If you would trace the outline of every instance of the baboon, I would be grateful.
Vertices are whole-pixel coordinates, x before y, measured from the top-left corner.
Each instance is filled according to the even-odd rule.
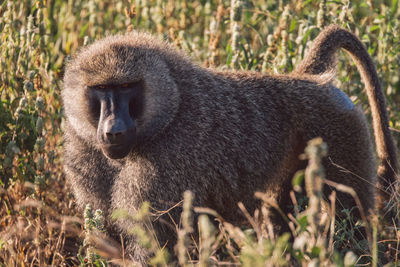
[[[303,62],[290,75],[272,75],[246,71],[225,71],[204,68],[195,64],[183,53],[172,46],[145,33],[135,32],[105,38],[82,49],[67,65],[62,93],[66,117],[65,140],[65,171],[80,206],[91,203],[94,208],[103,210],[108,219],[114,209],[123,209],[133,213],[147,200],[154,210],[167,210],[181,200],[184,191],[191,190],[195,194],[194,205],[213,208],[227,221],[237,224],[243,223],[244,219],[236,204],[241,201],[251,213],[261,204],[254,196],[254,191],[262,191],[276,200],[285,212],[291,204],[289,195],[293,173],[305,167],[305,162],[299,158],[308,140],[319,136],[328,144],[329,151],[324,163],[328,179],[352,187],[356,191],[366,213],[374,209],[375,187],[378,175],[382,192],[393,187],[397,170],[396,152],[389,130],[385,102],[374,65],[365,48],[354,34],[335,26],[330,26],[321,33]],[[377,176],[373,145],[365,116],[344,93],[332,85],[336,63],[335,54],[340,47],[352,54],[364,82],[369,99],[380,166]],[[122,234],[125,238],[127,253],[135,260],[144,263],[147,255],[127,232],[135,223],[128,221],[109,221],[107,228],[111,236]],[[174,229],[160,219],[152,222],[160,244],[172,249],[176,240]],[[351,196],[338,193],[338,204],[345,208],[356,206]],[[169,216],[179,223],[179,209],[171,209]],[[282,224],[283,220],[278,216],[272,216],[274,225]],[[169,220],[166,214],[164,221]]]

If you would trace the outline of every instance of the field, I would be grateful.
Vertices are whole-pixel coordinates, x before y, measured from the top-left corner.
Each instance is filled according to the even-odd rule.
[[[311,43],[324,26],[336,24],[353,32],[361,39],[376,64],[386,97],[392,135],[399,149],[400,142],[400,8],[397,0],[342,1],[278,0],[231,1],[139,0],[134,1],[92,0],[86,1],[40,0],[0,1],[0,219],[0,266],[107,266],[107,259],[128,266],[134,264],[121,256],[122,249],[101,236],[101,213],[87,208],[84,214],[76,208],[71,191],[63,173],[63,110],[60,95],[65,64],[79,48],[105,36],[135,30],[147,31],[174,44],[188,54],[199,65],[224,69],[250,70],[273,73],[289,73],[303,57]],[[290,222],[293,238],[287,234],[279,236],[248,213],[250,228],[237,228],[227,223],[212,211],[205,209],[194,210],[200,213],[199,226],[200,240],[194,247],[190,242],[191,225],[190,194],[185,195],[182,227],[179,231],[178,258],[179,266],[214,266],[218,265],[237,266],[400,266],[400,236],[399,221],[385,221],[375,215],[363,223],[371,233],[362,240],[354,238],[360,224],[352,224],[352,219],[343,215],[343,220],[337,221],[328,213],[321,213],[321,198],[307,190],[308,198],[317,198],[316,206],[300,204],[308,200],[293,192],[294,205],[303,207],[284,217]],[[340,53],[335,86],[344,91],[354,103],[361,106],[370,119],[370,109],[360,76],[351,58],[345,53]],[[149,263],[158,266],[173,266],[171,259],[150,236],[146,229],[139,227],[133,230],[141,242],[154,256]],[[391,204],[393,212],[399,218],[400,193],[393,196]],[[318,159],[323,152],[321,144],[315,143],[309,157]],[[142,212],[133,216],[132,220],[147,220],[149,215],[145,205]],[[294,178],[294,191],[299,191],[298,181],[303,175]],[[265,199],[265,206],[279,207]],[[218,231],[212,222],[216,219],[219,223]],[[325,179],[322,175],[311,179]],[[263,208],[257,215],[262,218]],[[321,167],[309,165],[311,169]]]

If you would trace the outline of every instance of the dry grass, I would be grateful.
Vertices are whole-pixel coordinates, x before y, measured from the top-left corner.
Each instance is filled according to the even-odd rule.
[[[81,46],[109,34],[135,29],[146,30],[164,37],[188,53],[202,65],[279,73],[290,72],[303,56],[309,44],[324,25],[335,23],[352,30],[362,39],[376,63],[387,99],[392,132],[396,142],[400,143],[400,57],[400,11],[398,1],[293,1],[182,1],[122,1],[106,0],[72,1],[50,0],[0,1],[0,222],[0,266],[64,266],[89,265],[100,266],[113,257],[116,264],[132,265],[124,256],[124,249],[104,236],[96,227],[85,226],[84,216],[75,207],[73,198],[62,174],[62,133],[63,117],[60,99],[61,82],[65,60]],[[265,205],[254,214],[248,214],[245,206],[238,204],[249,221],[248,227],[238,228],[226,222],[213,211],[198,207],[192,212],[189,195],[184,197],[184,220],[177,224],[178,237],[177,260],[181,266],[241,265],[246,266],[277,266],[319,264],[323,266],[350,266],[366,264],[379,267],[387,262],[397,267],[400,263],[400,232],[398,222],[388,223],[376,218],[362,222],[371,232],[363,241],[353,237],[360,225],[350,226],[349,211],[344,211],[343,219],[335,222],[335,206],[328,205],[318,196],[309,193],[307,200],[294,191],[291,196],[294,207],[293,214],[282,214],[289,223],[291,235],[277,236],[267,219],[268,206],[279,210],[277,204],[258,193]],[[359,75],[349,59],[342,55],[336,85],[347,93],[354,102],[361,105],[369,117],[369,109]],[[154,256],[150,264],[163,266],[172,264],[152,236],[150,228],[139,227],[133,231]],[[193,214],[199,215],[200,240],[194,243],[191,236],[196,227],[191,221]],[[130,217],[144,223],[150,215],[144,206],[141,214]],[[332,183],[321,175],[321,181],[353,194],[352,190]],[[400,192],[392,200],[393,210],[400,210]],[[319,169],[317,164],[308,167]],[[295,183],[294,190],[300,186]]]

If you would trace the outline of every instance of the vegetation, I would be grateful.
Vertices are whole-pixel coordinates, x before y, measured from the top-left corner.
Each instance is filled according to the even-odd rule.
[[[290,72],[303,57],[310,43],[324,26],[335,23],[356,33],[367,47],[377,66],[387,100],[391,127],[396,143],[400,145],[400,8],[397,0],[339,1],[281,0],[277,1],[247,0],[218,1],[202,0],[187,1],[183,0],[122,1],[110,0],[69,1],[57,0],[0,0],[0,230],[0,266],[44,266],[107,265],[107,259],[120,257],[118,263],[127,265],[132,264],[122,257],[116,245],[102,236],[101,212],[86,208],[85,217],[76,209],[62,171],[62,137],[63,117],[60,93],[65,62],[79,47],[108,35],[134,30],[145,30],[168,40],[187,52],[200,65],[222,68],[231,68],[276,73]],[[248,218],[250,227],[241,229],[230,225],[212,211],[197,208],[194,212],[201,213],[198,226],[191,223],[190,193],[185,194],[183,220],[179,231],[178,260],[180,266],[190,266],[195,262],[202,266],[217,265],[270,266],[305,265],[314,266],[352,266],[360,264],[400,266],[400,232],[395,223],[386,223],[377,218],[362,222],[373,234],[364,240],[355,239],[354,234],[360,226],[346,227],[353,222],[346,215],[349,211],[343,211],[343,219],[335,222],[332,205],[325,214],[321,212],[323,201],[319,193],[318,183],[307,183],[308,176],[322,184],[325,178],[318,162],[325,149],[323,142],[316,140],[307,151],[310,162],[305,177],[307,188],[314,184],[315,188],[306,191],[310,203],[300,211],[297,205],[309,201],[293,192],[294,214],[285,215],[291,227],[293,239],[288,235],[277,236],[264,219],[265,207],[280,208],[261,194],[257,195],[264,201],[263,209],[251,216],[239,202],[240,207]],[[368,115],[369,109],[360,76],[349,58],[344,52],[340,57],[336,85],[347,93],[354,103],[360,104]],[[139,227],[133,231],[144,246],[154,254],[149,264],[166,266],[171,263],[166,252],[160,249],[146,229]],[[126,216],[133,220],[147,221],[149,213],[146,204],[138,215],[118,213],[114,216]],[[198,227],[201,241],[195,246],[190,242],[190,234]],[[393,208],[398,209],[400,205],[400,195],[395,195],[392,202]],[[304,175],[300,174],[293,179],[295,192]],[[340,189],[351,193],[351,189],[333,185]],[[219,231],[215,226],[211,221],[219,221]]]

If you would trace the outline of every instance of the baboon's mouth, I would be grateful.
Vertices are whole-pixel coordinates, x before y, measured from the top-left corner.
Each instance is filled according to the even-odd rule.
[[[132,147],[131,145],[127,144],[103,144],[102,147],[103,154],[107,157],[111,159],[121,159],[128,155]]]

